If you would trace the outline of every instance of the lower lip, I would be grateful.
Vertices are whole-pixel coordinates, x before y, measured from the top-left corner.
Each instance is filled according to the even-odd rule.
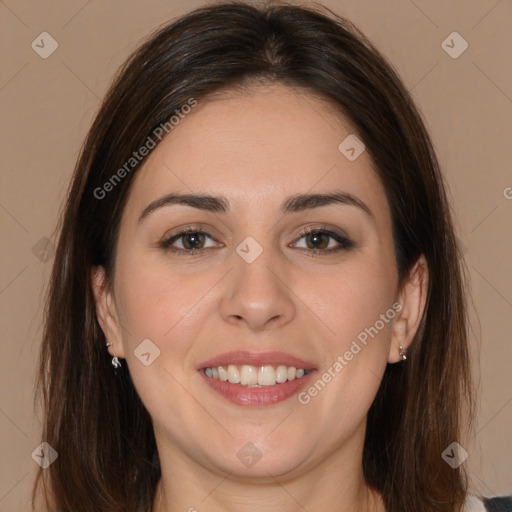
[[[228,400],[237,405],[259,407],[273,405],[283,401],[296,394],[301,388],[305,387],[316,371],[312,370],[307,374],[300,378],[274,385],[262,387],[249,387],[238,384],[233,384],[227,381],[222,381],[206,376],[204,369],[199,371],[203,378],[210,387]]]

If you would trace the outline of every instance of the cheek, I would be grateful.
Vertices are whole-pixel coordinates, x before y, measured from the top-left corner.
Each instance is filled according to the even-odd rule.
[[[324,334],[318,335],[323,354],[323,364],[317,380],[312,383],[299,398],[311,412],[312,428],[317,428],[317,422],[325,424],[325,434],[333,428],[343,437],[348,436],[364,418],[377,392],[387,364],[391,335],[391,328],[395,312],[393,308],[394,288],[390,276],[373,267],[360,267],[358,271],[340,272],[336,279],[324,277],[310,296],[309,306],[321,320],[316,323]]]
[[[392,306],[395,290],[394,273],[392,267],[388,268],[384,261],[354,260],[354,264],[340,266],[339,272],[321,276],[316,276],[314,280],[309,279],[304,282],[302,290],[297,294],[301,297],[307,297],[307,305],[317,318],[317,322],[326,338],[331,340],[329,352],[343,353],[357,336],[377,323],[380,337],[389,335],[391,323],[379,321],[381,313],[385,315]]]
[[[169,344],[168,340],[176,337],[174,333],[182,330],[186,324],[189,327],[188,317],[196,317],[201,311],[201,300],[207,290],[212,287],[215,281],[214,276],[208,276],[196,274],[180,275],[164,263],[153,264],[148,260],[144,264],[138,265],[120,265],[118,293],[123,300],[121,306],[122,316],[127,328],[130,344],[140,342],[144,337],[156,340],[164,346]],[[181,337],[172,346],[174,350],[179,350],[185,347],[187,338]]]
[[[143,402],[153,418],[164,418],[163,412],[171,410],[185,414],[186,410],[179,382],[184,382],[190,370],[186,365],[189,361],[187,355],[200,331],[206,315],[205,308],[208,302],[203,299],[206,290],[212,287],[216,280],[207,276],[181,276],[159,264],[129,265],[119,262],[116,295],[121,298],[120,311],[122,322],[122,337],[126,361],[134,384]],[[151,363],[147,367],[139,356],[148,352]],[[147,347],[144,351],[140,350],[142,346]],[[148,338],[154,345],[148,344]]]

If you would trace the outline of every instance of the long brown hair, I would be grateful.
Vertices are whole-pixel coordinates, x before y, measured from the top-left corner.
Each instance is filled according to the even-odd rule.
[[[108,195],[98,192],[150,137],[158,144],[154,131],[192,98],[199,102],[215,91],[250,87],[255,84],[280,83],[318,96],[336,107],[350,121],[364,143],[385,188],[392,214],[394,242],[401,284],[421,253],[426,257],[430,274],[427,303],[419,330],[411,346],[406,363],[389,365],[368,416],[362,465],[367,484],[381,492],[388,512],[460,511],[468,488],[463,466],[453,470],[440,455],[454,441],[461,440],[464,410],[471,419],[473,409],[466,325],[466,273],[454,232],[451,214],[434,149],[421,116],[393,67],[352,23],[321,6],[305,8],[281,2],[258,6],[240,1],[204,6],[159,29],[132,55],[118,73],[89,132],[79,157],[64,209],[47,302],[38,381],[44,412],[43,438],[60,454],[54,463],[38,474],[33,491],[33,499],[42,483],[54,506],[63,511],[148,511],[152,505],[160,470],[151,419],[134,387],[125,364],[114,376],[102,331],[98,323],[90,278],[92,267],[102,265],[113,276],[118,227],[131,182],[141,163],[135,165],[109,186]]]

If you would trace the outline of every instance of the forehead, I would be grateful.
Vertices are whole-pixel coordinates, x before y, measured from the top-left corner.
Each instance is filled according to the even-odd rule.
[[[226,91],[202,101],[184,117],[152,152],[134,177],[127,206],[136,213],[141,211],[148,203],[169,192],[222,194],[230,200],[230,209],[239,214],[249,209],[255,214],[279,208],[285,196],[301,193],[325,193],[335,189],[354,194],[371,206],[377,216],[386,217],[389,213],[383,186],[373,169],[373,163],[365,150],[351,162],[339,148],[340,144],[354,133],[349,122],[328,103],[315,96],[280,85],[255,88],[247,92]]]

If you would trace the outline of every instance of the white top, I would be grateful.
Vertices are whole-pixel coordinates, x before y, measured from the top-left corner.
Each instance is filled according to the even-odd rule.
[[[464,512],[486,512],[486,509],[483,502],[478,498],[475,496],[468,496],[466,499],[465,503]]]

